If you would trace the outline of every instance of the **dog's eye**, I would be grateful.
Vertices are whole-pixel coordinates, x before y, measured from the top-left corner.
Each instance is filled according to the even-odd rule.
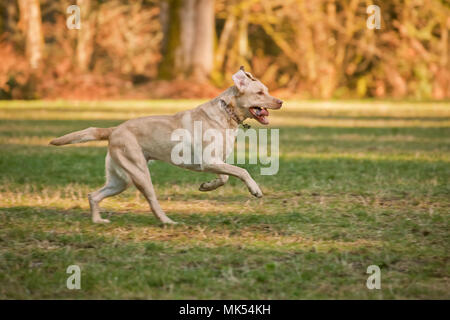
[[[262,91],[260,91],[256,94],[260,95],[264,95],[264,92]]]

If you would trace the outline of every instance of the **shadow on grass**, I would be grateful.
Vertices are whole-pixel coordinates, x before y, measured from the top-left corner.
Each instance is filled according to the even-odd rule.
[[[10,137],[13,136],[17,137],[32,136],[57,136],[90,127],[114,127],[128,119],[120,120],[0,120],[0,136]]]
[[[441,189],[445,184],[445,180],[448,175],[448,161],[426,161],[419,159],[400,160],[378,159],[357,159],[349,157],[319,158],[303,158],[300,156],[288,159],[280,158],[279,172],[272,176],[260,176],[260,167],[256,165],[240,165],[248,170],[255,180],[270,189],[287,190],[303,189],[313,187],[328,189],[332,187],[337,188],[342,191],[358,188],[363,189],[371,187],[375,189],[385,185],[394,188],[397,180],[399,189],[407,188],[414,190],[414,185],[420,188],[424,187],[423,182],[434,178],[438,182],[430,186],[429,190],[436,188]],[[37,191],[47,187],[61,187],[71,184],[84,185],[95,190],[104,184],[104,160],[107,150],[102,147],[65,147],[61,148],[47,147],[25,147],[18,145],[9,145],[0,157],[0,175],[3,179],[3,188],[10,187],[16,189],[23,185],[32,185]],[[212,174],[194,172],[156,161],[149,166],[156,189],[176,186],[181,190],[185,187],[197,189],[200,184],[213,178]],[[246,187],[236,179],[230,179],[229,185],[242,185],[243,191]],[[199,193],[199,198],[203,198],[203,193]]]
[[[98,120],[92,119],[82,120],[20,120],[12,119],[4,120],[0,119],[0,136],[38,136],[61,135],[73,131],[84,129],[91,126],[98,127],[110,127],[115,126],[129,119],[117,120]],[[421,137],[425,137],[429,136],[440,137],[440,133],[446,132],[450,131],[448,127],[395,127],[390,126],[380,127],[334,127],[330,126],[316,127],[308,127],[296,126],[294,127],[281,127],[281,134],[285,133],[289,135],[293,134],[297,137],[302,134],[314,135],[345,134],[352,134],[377,136],[397,134],[406,134]],[[448,118],[431,118],[432,120],[426,117],[415,119],[418,120],[434,121],[438,123],[442,121],[448,121]],[[1,130],[1,128],[10,128],[15,126],[21,130]],[[373,117],[367,117],[368,120]]]
[[[90,219],[90,215],[79,210],[59,210],[46,207],[34,208],[23,206],[1,209],[9,223],[13,221],[16,227],[5,228],[13,234],[19,229],[31,229],[35,232],[48,232],[67,235],[85,235],[116,238],[128,242],[165,242],[173,247],[214,247],[229,246],[243,248],[277,249],[281,251],[298,250],[331,251],[335,250],[340,251],[356,250],[360,248],[379,247],[381,243],[380,239],[373,239],[367,234],[361,238],[357,236],[332,238],[319,236],[308,232],[308,225],[314,225],[310,218],[303,219],[299,213],[287,213],[270,216],[254,214],[247,214],[243,216],[236,214],[217,215],[213,214],[192,215],[169,214],[180,224],[174,225],[163,225],[149,212],[143,213],[103,212],[102,216],[111,220],[110,224],[93,224]]]

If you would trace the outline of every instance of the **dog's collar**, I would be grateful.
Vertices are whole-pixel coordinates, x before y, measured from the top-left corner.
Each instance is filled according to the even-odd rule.
[[[220,99],[219,102],[222,108],[227,112],[231,119],[235,121],[238,125],[242,125],[244,129],[249,129],[251,125],[245,124],[242,122],[246,119],[241,120],[237,114],[235,112],[231,104],[227,104],[223,99]]]

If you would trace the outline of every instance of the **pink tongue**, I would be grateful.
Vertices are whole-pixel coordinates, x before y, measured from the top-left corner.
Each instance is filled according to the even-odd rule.
[[[259,114],[259,116],[268,116],[269,114],[268,110],[266,108],[262,108]]]

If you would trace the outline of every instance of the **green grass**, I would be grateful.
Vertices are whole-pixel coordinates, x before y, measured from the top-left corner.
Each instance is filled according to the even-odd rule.
[[[106,149],[102,142],[57,148],[46,145],[51,138],[90,126],[113,126],[126,119],[147,114],[169,113],[195,106],[198,101],[30,102],[0,102],[0,299],[24,298],[91,299],[114,298],[181,299],[449,299],[450,123],[450,105],[446,103],[361,102],[357,103],[288,102],[281,111],[271,113],[272,126],[280,129],[280,169],[276,176],[260,176],[258,165],[245,165],[266,195],[261,199],[253,199],[242,182],[232,178],[225,187],[209,193],[198,192],[198,185],[214,176],[191,172],[158,162],[150,165],[153,181],[161,204],[170,218],[183,223],[175,226],[161,226],[150,212],[142,196],[133,188],[102,203],[104,217],[112,221],[107,225],[95,225],[91,223],[86,195],[103,184]],[[67,267],[74,264],[81,266],[81,290],[66,289]],[[381,290],[367,290],[368,265],[378,265],[381,269]]]

